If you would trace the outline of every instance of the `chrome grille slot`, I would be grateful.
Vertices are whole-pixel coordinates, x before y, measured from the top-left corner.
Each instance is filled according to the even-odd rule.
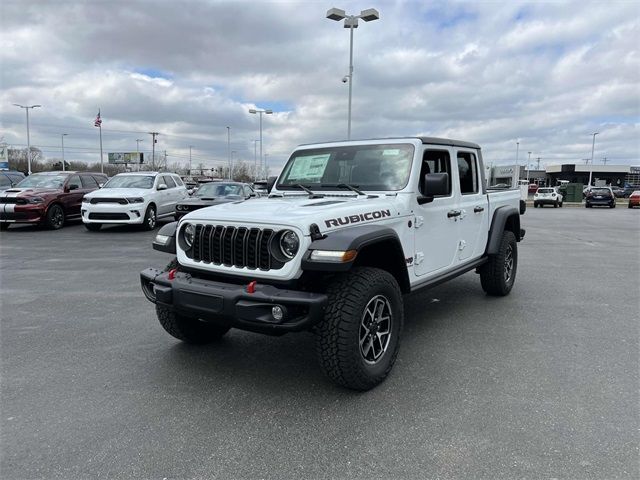
[[[196,224],[193,248],[186,252],[188,256],[196,262],[211,263],[211,264],[263,270],[279,269],[283,267],[284,263],[275,258],[271,253],[269,245],[276,232],[271,229],[266,229],[213,225]]]

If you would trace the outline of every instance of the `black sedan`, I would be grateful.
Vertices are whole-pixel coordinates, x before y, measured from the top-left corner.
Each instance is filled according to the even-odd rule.
[[[585,207],[590,208],[594,206],[607,206],[610,208],[615,208],[615,197],[613,192],[610,187],[593,187],[588,190],[586,195],[585,202]]]
[[[202,208],[219,204],[245,200],[258,197],[258,195],[249,184],[235,182],[214,182],[210,183],[202,184],[192,196],[177,203],[175,211],[175,219],[178,220],[183,216],[192,211]]]

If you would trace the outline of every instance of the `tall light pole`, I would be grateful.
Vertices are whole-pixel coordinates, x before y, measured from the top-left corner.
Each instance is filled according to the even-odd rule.
[[[31,175],[31,162],[30,141],[29,117],[29,109],[39,108],[42,106],[40,104],[27,106],[29,105],[12,104],[15,106],[25,109],[26,113],[27,137],[27,155],[28,171],[28,175]]]
[[[516,164],[518,171],[518,181],[520,178],[519,153],[519,141],[517,141],[516,144]]]
[[[155,144],[157,143],[156,136],[160,134],[157,132],[148,132],[152,137],[152,170],[155,171]]]
[[[592,147],[589,176],[588,187],[592,186],[591,185],[592,179],[593,164],[594,154],[595,140],[595,136],[599,134],[599,132],[595,132],[591,135],[593,136]]]
[[[65,133],[64,133],[62,134],[61,135],[61,139],[62,157],[62,171],[65,171],[65,163],[64,144],[64,137],[69,135]]]
[[[188,175],[191,175],[192,161],[192,150],[193,146],[191,145],[189,145],[189,168]]]
[[[533,152],[529,151],[528,154],[527,172],[527,179],[528,185],[530,182],[530,171],[531,153]]]
[[[231,157],[230,155],[231,160],[230,167],[229,179],[232,180],[233,180],[232,174],[233,166],[233,160],[234,154],[238,153],[235,151],[231,151]]]
[[[350,48],[349,71],[347,76],[343,77],[343,82],[348,81],[349,87],[348,114],[348,132],[347,139],[350,140],[351,134],[351,121],[352,99],[353,69],[353,30],[358,27],[358,19],[361,19],[367,22],[380,19],[379,13],[377,10],[372,8],[361,11],[360,15],[347,15],[344,10],[336,8],[332,8],[327,11],[326,18],[337,21],[344,20],[344,28],[350,28]]]
[[[144,140],[142,139],[136,139],[136,153],[138,168],[137,170],[140,171],[141,167],[140,156],[139,147],[139,143]]]
[[[259,140],[253,140],[254,146],[254,181],[257,181],[258,179],[257,159],[257,155],[256,151],[257,147],[257,142],[261,141]]]
[[[265,114],[273,114],[273,111],[270,109],[249,109],[249,113],[254,114],[259,114],[260,119],[259,124],[260,139],[259,137],[260,145],[260,164],[262,168],[263,156],[263,152],[262,129],[262,115]]]
[[[230,139],[230,126],[227,126],[228,140],[228,158],[229,176],[229,180],[231,180],[231,158]]]
[[[267,161],[268,154],[266,152],[264,155],[264,164],[265,174],[265,178],[268,178],[269,174],[268,166]]]

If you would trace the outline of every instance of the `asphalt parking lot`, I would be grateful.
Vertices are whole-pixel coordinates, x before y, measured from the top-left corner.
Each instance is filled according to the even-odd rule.
[[[387,382],[367,393],[356,393],[336,387],[323,376],[317,364],[311,334],[268,337],[234,330],[219,343],[201,347],[185,346],[165,333],[157,322],[153,307],[140,292],[138,272],[146,267],[166,265],[169,256],[150,249],[154,233],[121,226],[88,233],[79,223],[54,232],[21,226],[0,234],[1,352],[1,477],[6,479],[39,478],[551,478],[584,479],[639,478],[639,346],[640,212],[623,209],[529,209],[523,219],[526,237],[520,245],[518,278],[510,297],[486,297],[474,272],[407,298],[405,331],[398,361]]]

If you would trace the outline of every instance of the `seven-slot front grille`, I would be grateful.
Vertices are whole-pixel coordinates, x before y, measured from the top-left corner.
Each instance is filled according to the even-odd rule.
[[[27,200],[25,198],[13,197],[1,197],[0,199],[0,203],[5,204],[27,204]]]
[[[92,198],[90,201],[91,204],[106,203],[115,203],[123,205],[125,205],[129,203],[125,198]]]
[[[284,263],[274,258],[269,249],[269,245],[275,233],[272,229],[265,229],[214,225],[201,225],[196,225],[194,243],[190,255],[194,261],[243,268],[266,270],[276,270],[282,268]]]

